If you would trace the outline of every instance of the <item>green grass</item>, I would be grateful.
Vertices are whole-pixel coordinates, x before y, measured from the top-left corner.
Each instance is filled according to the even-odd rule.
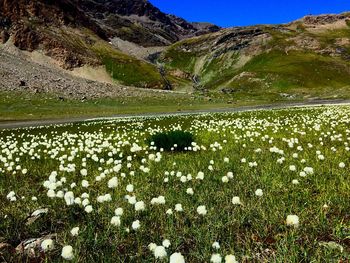
[[[73,246],[74,262],[160,262],[147,247],[152,241],[160,246],[164,239],[170,239],[171,245],[167,249],[168,257],[175,252],[180,252],[185,258],[187,263],[209,262],[212,254],[217,253],[223,255],[234,254],[239,262],[347,262],[350,256],[350,186],[348,178],[350,170],[349,133],[350,106],[342,106],[238,113],[122,120],[0,132],[0,146],[1,150],[0,175],[0,242],[9,246],[0,250],[2,260],[6,262],[34,261],[53,262],[62,262],[61,250],[64,245]],[[152,134],[174,130],[179,129],[193,133],[201,150],[178,153],[159,153],[147,146],[147,139]],[[64,199],[49,198],[43,184],[49,177],[52,171],[58,171],[57,181],[65,176],[66,182],[55,191],[67,188],[77,197],[86,192],[94,209],[92,213],[86,213],[81,205],[66,206]],[[35,257],[30,259],[25,254],[11,252],[21,242],[30,238],[38,238],[50,234],[54,234],[55,249],[46,253],[34,248]],[[145,211],[137,211],[125,199],[127,184],[132,184],[134,188],[132,195],[145,202]],[[30,224],[26,224],[28,215],[39,208],[49,208],[48,213]],[[121,226],[113,226],[110,222],[117,207],[122,207]],[[299,227],[287,226],[285,220],[291,214],[298,215],[300,222]],[[112,202],[97,203],[97,196],[111,193]],[[115,176],[120,180],[116,189],[107,188],[108,180]],[[116,164],[108,162],[111,157],[113,161],[122,161],[121,171],[108,173]],[[165,205],[151,205],[151,199],[160,196],[165,196]],[[312,167],[314,172],[303,177],[298,174],[306,167]],[[130,228],[133,220],[140,220],[141,228],[135,231]],[[196,208],[201,205],[206,205],[207,215],[199,215]],[[10,202],[5,196],[13,190],[18,201]],[[76,164],[75,171],[60,171],[59,166],[67,168],[69,164]],[[71,237],[70,230],[77,225],[80,229],[79,236]],[[241,205],[234,205],[231,201],[234,196],[240,197]],[[184,211],[177,213],[174,209],[176,204],[182,204]],[[130,151],[134,142],[141,146],[140,151]],[[232,171],[232,176],[226,184],[221,179]],[[204,171],[204,180],[195,179],[199,171]],[[81,180],[89,180],[89,188],[82,188]],[[192,179],[181,183],[181,175],[189,178],[188,174],[192,174]],[[284,154],[271,152],[272,146],[282,150]],[[259,197],[254,194],[257,189],[262,189],[264,195]],[[220,249],[211,248],[214,241],[220,242]],[[344,251],[330,246],[328,242],[342,246]],[[96,181],[103,170],[107,178]],[[81,176],[80,169],[87,168],[87,176]],[[186,194],[188,188],[193,188],[194,195]],[[318,157],[318,150],[326,159],[321,161]],[[140,170],[141,166],[149,168],[149,173]],[[174,214],[167,216],[166,211],[171,208]],[[250,167],[249,162],[257,162],[257,167]],[[78,184],[74,189],[69,188],[72,182]],[[290,171],[290,165],[295,165],[296,171]],[[341,162],[345,162],[345,168],[338,167]],[[281,163],[276,162],[282,157],[286,159]],[[29,169],[26,174],[21,173],[24,168]],[[296,178],[300,184],[291,184]],[[155,155],[162,157],[158,160],[154,159]],[[38,201],[31,200],[34,195]]]
[[[215,108],[230,107],[224,99],[214,99],[210,101],[201,96],[193,95],[189,96],[186,94],[168,94],[146,93],[152,91],[145,91],[144,95],[133,96],[133,95],[114,98],[90,99],[85,101],[81,101],[77,99],[71,99],[67,98],[63,101],[59,100],[58,95],[50,94],[34,94],[18,92],[1,92],[0,103],[0,121],[30,120],[45,119],[60,119],[76,117],[105,117],[120,114],[132,114],[153,113],[174,112],[188,110],[211,109]]]
[[[162,89],[164,84],[156,66],[137,59],[122,53],[106,45],[96,45],[92,48],[98,55],[101,59],[111,77],[120,83],[125,85],[141,87],[146,88],[153,88]]]
[[[107,71],[116,82],[126,85],[148,88],[162,89],[164,84],[156,66],[128,55],[116,49],[106,42],[97,37],[94,33],[88,30],[83,30],[78,32],[74,32],[61,30],[56,37],[63,38],[65,45],[69,46],[69,50],[74,50],[78,55],[81,54],[91,59],[94,63],[100,63],[105,65]],[[90,44],[85,40],[90,39]],[[50,32],[50,34],[54,34],[54,32]]]

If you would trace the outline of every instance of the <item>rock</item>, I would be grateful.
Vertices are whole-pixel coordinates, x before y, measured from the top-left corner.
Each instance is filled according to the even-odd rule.
[[[48,209],[46,208],[41,208],[43,209],[39,209],[33,212],[26,220],[26,225],[31,225],[33,223],[43,215],[48,213]]]
[[[52,234],[37,238],[30,238],[23,241],[15,248],[16,253],[28,256],[28,257],[33,258],[37,257],[40,253],[40,246],[43,240],[48,239],[54,239],[56,238],[56,234]]]
[[[1,31],[0,36],[0,40],[2,44],[5,44],[8,40],[10,36],[8,32],[6,30],[2,30],[4,31]]]

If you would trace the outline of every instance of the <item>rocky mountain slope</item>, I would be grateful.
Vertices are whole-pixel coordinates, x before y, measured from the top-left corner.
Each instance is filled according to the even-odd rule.
[[[338,15],[308,16],[300,20],[285,25],[266,25],[225,29],[219,32],[181,41],[172,45],[160,56],[159,60],[166,68],[168,74],[181,78],[188,83],[189,87],[194,86],[197,90],[208,91],[215,91],[238,98],[242,96],[261,96],[301,98],[308,96],[333,96],[350,93],[350,13]]]
[[[63,0],[52,1],[42,0],[31,1],[25,0],[0,0],[0,42],[5,43],[10,40],[15,46],[22,50],[31,51],[38,50],[58,61],[63,68],[71,69],[85,65],[90,65],[94,66],[105,65],[107,70],[120,84],[136,86],[146,88],[156,88],[163,89],[167,83],[157,67],[144,60],[126,54],[113,45],[113,38],[123,39],[147,47],[152,46],[167,45],[184,38],[218,30],[219,28],[211,25],[203,24],[191,24],[179,18],[165,14],[145,0]]]

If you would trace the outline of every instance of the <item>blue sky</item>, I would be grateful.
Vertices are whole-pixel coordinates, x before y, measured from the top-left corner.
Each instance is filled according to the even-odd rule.
[[[247,0],[243,1],[229,0],[151,0],[149,1],[166,13],[170,13],[184,18],[190,21],[211,22],[224,27],[263,24],[272,24],[289,22],[310,14],[340,13],[346,11],[350,11],[350,0],[259,0]]]

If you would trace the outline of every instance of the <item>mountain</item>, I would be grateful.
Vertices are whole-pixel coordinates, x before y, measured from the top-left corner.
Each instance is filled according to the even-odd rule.
[[[350,12],[338,15],[307,16],[299,20],[284,25],[262,25],[246,27],[239,27],[224,29],[218,32],[180,41],[167,48],[159,57],[159,62],[165,67],[167,74],[180,79],[187,84],[188,89],[194,88],[199,91],[229,95],[236,99],[245,98],[263,97],[273,100],[281,99],[281,97],[293,99],[303,99],[307,97],[321,97],[348,96],[350,89]]]
[[[141,47],[164,46],[185,38],[219,30],[219,27],[208,24],[189,23],[180,18],[163,13],[146,0],[38,0],[34,1],[28,0],[0,0],[0,41],[6,43],[9,39],[19,49],[29,51],[40,51],[54,59],[65,69],[71,69],[85,65],[97,66],[105,65],[107,70],[119,83],[147,88],[165,88],[167,83],[157,67],[144,60],[126,54],[112,44],[114,37],[138,44]]]
[[[128,41],[133,42],[142,46],[158,46],[169,45],[182,39],[213,32],[219,31],[220,27],[206,23],[190,23],[181,18],[171,15],[165,14],[146,0],[114,0],[110,1],[102,0],[87,0],[79,2],[80,7],[98,24],[107,31],[110,37],[118,37]]]
[[[172,15],[165,14],[146,0],[0,0],[0,40],[7,45],[12,42],[18,49],[31,52],[39,52],[55,60],[62,68],[70,70],[88,65],[93,67],[104,66],[106,71],[118,84],[145,88],[168,89],[202,93],[238,100],[260,98],[270,101],[284,99],[291,99],[349,97],[350,91],[350,13],[334,15],[307,16],[294,22],[278,25],[262,25],[227,28],[223,29],[208,23],[191,23]]]

